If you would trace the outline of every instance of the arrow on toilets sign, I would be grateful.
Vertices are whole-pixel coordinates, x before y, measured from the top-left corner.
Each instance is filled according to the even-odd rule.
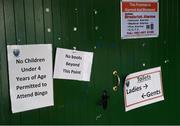
[[[124,88],[124,94],[125,106],[125,110],[128,111],[142,106],[154,103],[160,101],[164,100],[164,97],[162,83],[161,71],[161,67],[157,67],[157,68],[150,69],[143,71],[131,74],[127,76],[125,81]]]

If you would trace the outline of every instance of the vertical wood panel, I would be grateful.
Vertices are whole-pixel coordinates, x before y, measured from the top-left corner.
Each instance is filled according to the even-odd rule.
[[[41,43],[43,44],[45,39],[43,38],[45,37],[44,34],[44,29],[45,31],[44,26],[44,22],[43,7],[43,1],[41,0],[34,0],[34,16],[35,20],[34,18],[35,22],[35,27],[36,41],[38,44],[42,44]]]
[[[35,18],[34,5],[34,1],[32,0],[24,0],[23,2],[22,0],[24,7],[23,6],[24,10],[24,15],[25,13],[24,21],[26,37],[26,42],[25,40],[24,44],[35,44],[37,43],[36,40],[35,23]],[[38,110],[33,110],[25,112],[22,113],[21,120],[22,124],[39,124],[39,110],[37,109]],[[23,21],[22,24],[23,26]]]
[[[4,11],[5,19],[6,39],[8,45],[12,44],[16,44],[15,27],[15,22],[14,18],[15,20],[14,13],[14,4],[13,0],[4,0]]]
[[[51,2],[51,0],[44,0],[43,6],[44,10],[44,21],[45,35],[45,43],[53,43],[53,34],[52,19],[52,10],[51,5],[52,7]],[[52,29],[51,30],[51,31],[48,32],[48,28]],[[49,9],[49,12],[47,12],[47,9]]]
[[[5,114],[3,114],[7,111],[4,108],[4,107],[7,102],[6,97],[3,92],[4,86],[3,87],[4,83],[4,74],[7,74],[2,71],[6,69],[7,68],[3,69],[4,67],[4,63],[3,65],[4,61],[2,60],[6,59],[6,50],[5,37],[5,33],[4,18],[3,2],[4,1],[0,0],[0,32],[1,30],[0,35],[0,98],[2,101],[6,101],[4,102],[0,102],[0,124],[7,124],[4,122],[8,121],[6,119],[8,116]]]
[[[12,0],[5,0],[4,3],[4,13],[5,21],[6,37],[6,44],[9,45],[16,44],[16,40],[15,25],[14,7],[14,1]],[[12,115],[12,114],[10,107],[11,107],[10,104],[9,87],[8,78],[7,65],[8,65],[7,61],[7,57],[6,57],[3,59],[5,64],[4,65],[5,69],[3,71],[5,72],[4,79],[5,83],[4,88],[3,90],[5,95],[6,95],[6,108],[3,108],[7,111],[6,112],[9,116],[8,118],[10,119],[9,123],[14,124],[18,124],[22,123],[20,121],[21,117],[20,119],[20,114],[18,114]]]
[[[36,40],[35,31],[35,25],[34,12],[34,8],[33,4],[34,6],[33,2],[35,1],[31,0],[24,0],[25,15],[26,33],[26,38],[27,44],[32,44],[36,43],[35,40]]]
[[[23,0],[15,0],[14,3],[14,9],[15,17],[16,33],[16,38],[17,44],[26,44],[26,38],[25,23],[25,19],[24,14],[25,16],[24,11],[24,5]]]
[[[62,1],[56,0],[52,0],[52,10],[53,30],[53,54],[55,55],[57,46],[58,47],[62,47],[63,46],[62,35],[62,18],[61,11],[63,6],[61,5]],[[57,94],[55,95],[54,96],[54,102],[55,106],[53,107],[54,109],[53,114],[51,114],[51,120],[52,124],[59,124],[59,123],[63,124],[65,122],[64,115],[65,111],[64,110],[64,90],[63,85],[60,83],[63,81],[59,80],[54,80],[54,94]],[[58,119],[57,119],[53,117],[58,117]],[[52,60],[55,61],[55,60],[56,59]]]
[[[43,0],[43,8],[44,24],[44,43],[53,43],[53,37],[52,39],[53,34],[52,31],[53,33],[52,22],[52,11],[51,4],[51,0]],[[50,122],[50,111],[52,111],[51,107],[47,107],[49,108],[44,108],[40,110],[40,119],[39,117],[40,124],[49,124]],[[44,116],[45,115],[47,116]]]
[[[88,7],[85,5],[88,4],[88,1],[86,1],[76,0],[76,7],[74,11],[75,19],[75,23],[78,29],[78,32],[73,36],[76,36],[77,37],[75,41],[76,41],[75,43],[80,50],[86,51],[90,50],[90,49],[92,46],[87,39],[86,19],[88,15],[87,12]],[[76,117],[80,119],[77,119],[75,117],[75,120],[80,120],[75,123],[84,124],[87,120],[87,113],[88,115],[87,108],[87,90],[89,85],[93,83],[90,83],[82,82],[78,85],[81,85],[76,89],[79,89],[79,93],[77,97],[78,97],[77,100],[78,104],[75,109],[76,110],[75,113],[79,113],[79,117]],[[86,113],[83,112],[86,111]],[[77,11],[76,9],[77,7]]]
[[[62,22],[64,26],[62,30],[64,31],[63,34],[63,39],[64,45],[63,45],[65,48],[72,49],[74,45],[75,47],[76,45],[76,41],[74,40],[73,33],[74,18],[73,11],[75,8],[75,1],[77,0],[71,1],[72,0],[67,0],[62,2],[62,6],[64,11],[62,12],[63,18]],[[77,95],[72,95],[77,93],[76,87],[77,88],[75,85],[77,85],[78,87],[78,82],[73,81],[73,84],[72,81],[68,81],[64,80],[63,82],[64,87],[63,85],[65,91],[63,95],[64,95],[64,111],[65,111],[64,115],[64,119],[66,124],[71,124],[75,123],[75,118],[74,114],[75,106],[76,106],[78,102],[74,102],[77,100]],[[79,114],[77,114],[77,117],[79,117]],[[64,8],[63,6],[64,4]]]

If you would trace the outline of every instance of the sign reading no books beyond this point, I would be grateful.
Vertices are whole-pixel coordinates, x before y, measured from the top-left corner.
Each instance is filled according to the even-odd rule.
[[[74,50],[59,48],[57,48],[55,61],[54,76],[55,79],[64,79],[71,80],[86,81],[90,81],[91,70],[92,66],[93,58],[93,53],[91,52],[87,52]]]

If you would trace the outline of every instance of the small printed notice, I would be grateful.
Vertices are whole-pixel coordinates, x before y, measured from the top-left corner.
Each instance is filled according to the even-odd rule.
[[[148,0],[144,1],[140,0],[123,0],[121,3],[121,38],[123,39],[142,38],[149,38],[158,37],[159,35],[159,4],[158,0]]]
[[[57,48],[55,61],[54,76],[55,79],[62,79],[73,80],[86,81],[90,81],[91,70],[93,59],[93,53],[91,52],[86,52],[74,50],[67,49]]]
[[[158,68],[154,68],[139,72],[128,75],[126,78],[124,86],[124,92],[125,110],[127,111],[143,106],[154,103],[160,101],[164,100],[163,88],[162,84],[161,67],[156,67]]]
[[[52,45],[50,44],[42,44],[38,45],[8,45],[7,47],[8,57],[9,75],[10,93],[11,105],[12,113],[16,113],[40,108],[54,105],[53,92],[53,87],[52,66]]]

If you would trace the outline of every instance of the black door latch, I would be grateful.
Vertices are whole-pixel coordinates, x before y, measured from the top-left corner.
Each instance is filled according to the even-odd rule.
[[[101,96],[100,104],[103,108],[105,111],[107,109],[109,96],[108,95],[106,90],[104,90]]]

